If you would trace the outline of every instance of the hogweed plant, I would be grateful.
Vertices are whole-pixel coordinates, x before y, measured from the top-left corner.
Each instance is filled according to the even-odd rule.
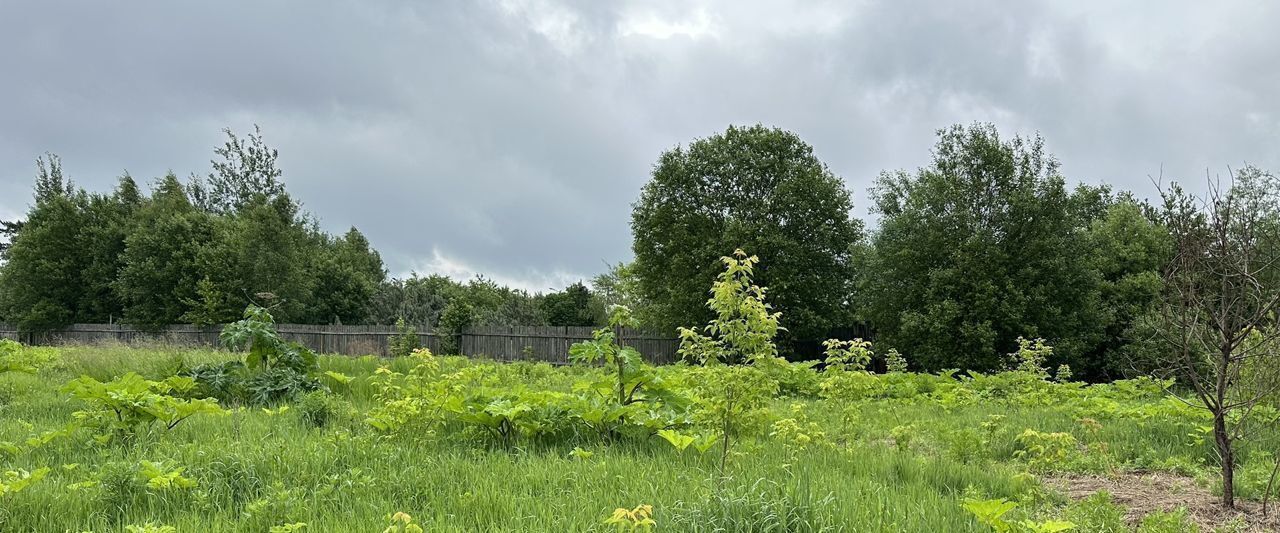
[[[114,380],[104,383],[87,376],[83,376],[66,384],[61,390],[88,404],[90,408],[72,413],[75,419],[102,432],[94,438],[104,443],[118,437],[128,439],[155,424],[159,424],[167,430],[171,430],[185,420],[199,414],[227,414],[214,399],[183,399],[170,395],[186,393],[195,386],[191,377],[174,376],[158,382],[147,380],[135,373],[131,372]]]

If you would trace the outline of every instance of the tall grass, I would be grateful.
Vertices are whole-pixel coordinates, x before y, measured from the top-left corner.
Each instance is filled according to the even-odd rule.
[[[799,401],[834,436],[851,439],[836,447],[811,447],[797,452],[763,433],[740,444],[724,478],[713,458],[678,453],[660,439],[554,443],[520,442],[508,449],[492,445],[479,434],[412,434],[387,437],[374,433],[362,420],[375,395],[367,377],[384,364],[403,372],[412,366],[408,361],[371,358],[322,357],[321,367],[358,378],[336,392],[340,397],[323,428],[304,423],[301,406],[279,413],[243,408],[228,415],[195,417],[170,432],[155,431],[126,444],[96,445],[83,434],[2,459],[4,470],[52,467],[50,475],[32,488],[0,499],[0,531],[120,531],[133,524],[168,524],[180,532],[265,531],[276,525],[305,521],[308,531],[382,531],[391,513],[405,511],[428,531],[607,531],[601,521],[615,508],[651,503],[661,529],[695,531],[984,531],[959,505],[966,495],[1015,500],[1042,492],[1034,480],[1020,475],[1027,467],[1014,459],[1014,435],[1025,428],[1082,433],[1072,413],[1053,407],[1021,407],[992,403],[949,409],[925,402],[882,400],[860,403],[855,435],[835,435],[841,408],[819,399],[778,399],[775,412],[785,414],[788,404]],[[64,349],[59,363],[36,374],[0,374],[0,441],[21,442],[31,435],[64,426],[80,406],[58,391],[61,384],[81,374],[104,380],[132,371],[156,380],[186,365],[229,359],[232,353],[164,348],[78,347]],[[1205,450],[1188,446],[1184,428],[1155,421],[1121,419],[1105,421],[1094,439],[1107,442],[1116,464],[1141,466],[1175,458],[1192,465],[1206,465]],[[137,480],[137,465],[142,461],[162,461],[199,483],[191,490],[151,490]],[[893,427],[915,423],[921,435],[900,451],[889,438]],[[567,384],[569,371],[532,368],[512,370],[549,383]],[[1005,416],[993,440],[983,441],[982,423],[997,414]],[[97,478],[99,487],[71,491],[68,485]],[[586,460],[569,457],[575,445],[593,452]],[[1046,513],[1062,501],[1050,497],[1039,500]]]

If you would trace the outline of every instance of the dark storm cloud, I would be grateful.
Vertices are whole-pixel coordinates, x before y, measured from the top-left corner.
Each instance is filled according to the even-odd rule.
[[[865,189],[882,169],[913,168],[927,161],[934,129],[956,122],[993,121],[1008,133],[1041,131],[1070,178],[1150,192],[1149,174],[1191,179],[1247,161],[1280,170],[1279,38],[1270,30],[1280,18],[1274,9],[1247,4],[1155,4],[1147,8],[994,2],[671,2],[534,1],[397,3],[313,2],[106,4],[0,3],[0,176],[0,219],[25,210],[35,157],[47,150],[62,155],[67,172],[82,185],[103,190],[123,171],[148,181],[167,172],[204,174],[222,126],[244,131],[256,122],[280,152],[288,187],[333,231],[359,226],[382,252],[393,272],[438,271],[465,276],[478,271],[537,289],[562,285],[629,256],[629,208],[660,151],[721,130],[728,124],[761,122],[797,131],[854,191],[865,216]]]

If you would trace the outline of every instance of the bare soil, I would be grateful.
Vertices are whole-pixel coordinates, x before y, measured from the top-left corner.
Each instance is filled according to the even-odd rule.
[[[1126,472],[1108,476],[1063,476],[1044,479],[1047,485],[1061,491],[1073,500],[1083,499],[1099,491],[1105,491],[1111,494],[1113,502],[1126,509],[1126,519],[1131,526],[1136,526],[1144,516],[1155,511],[1174,511],[1179,508],[1186,508],[1189,517],[1206,533],[1240,520],[1249,532],[1269,532],[1280,531],[1280,502],[1272,501],[1269,505],[1269,518],[1263,519],[1261,503],[1237,500],[1235,510],[1227,510],[1221,506],[1219,497],[1195,482],[1193,478],[1168,473],[1152,472]]]

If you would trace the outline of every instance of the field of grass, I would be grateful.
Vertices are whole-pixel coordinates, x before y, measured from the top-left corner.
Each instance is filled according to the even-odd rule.
[[[160,425],[103,443],[92,427],[67,426],[86,405],[59,388],[81,375],[105,381],[133,372],[157,381],[198,364],[242,358],[239,354],[166,348],[70,347],[42,350],[40,369],[0,374],[0,470],[14,471],[7,480],[48,467],[45,477],[19,490],[0,490],[0,530],[11,531],[175,531],[383,531],[401,511],[427,531],[611,531],[618,526],[605,524],[615,509],[651,505],[656,531],[991,531],[963,503],[999,499],[1017,503],[1006,522],[1070,520],[1078,531],[1131,531],[1104,497],[1073,503],[1041,481],[1065,472],[1107,475],[1138,470],[1166,471],[1197,478],[1212,491],[1214,453],[1203,437],[1204,415],[1164,393],[1161,383],[1144,380],[1097,386],[1056,383],[1022,371],[974,377],[820,372],[796,365],[773,370],[778,390],[735,422],[732,446],[721,470],[721,442],[701,454],[691,446],[683,451],[645,430],[594,431],[566,411],[546,407],[575,394],[592,394],[582,383],[609,378],[605,368],[493,363],[452,357],[360,358],[321,356],[319,369],[349,376],[351,381],[268,408],[225,405],[227,414],[197,414],[168,431]],[[555,393],[503,437],[446,408],[414,410],[404,406],[447,406],[447,396],[483,386],[488,391],[517,391],[525,399]],[[698,383],[715,371],[679,365],[651,370],[671,387],[692,397],[689,419],[671,426],[689,435],[706,435],[716,427],[697,416]],[[1260,499],[1277,439],[1264,432],[1240,452],[1239,494]],[[1143,531],[1186,531],[1192,526],[1174,513],[1149,516]],[[396,419],[395,427],[376,428],[367,419],[379,414]],[[435,396],[428,384],[445,384]]]

